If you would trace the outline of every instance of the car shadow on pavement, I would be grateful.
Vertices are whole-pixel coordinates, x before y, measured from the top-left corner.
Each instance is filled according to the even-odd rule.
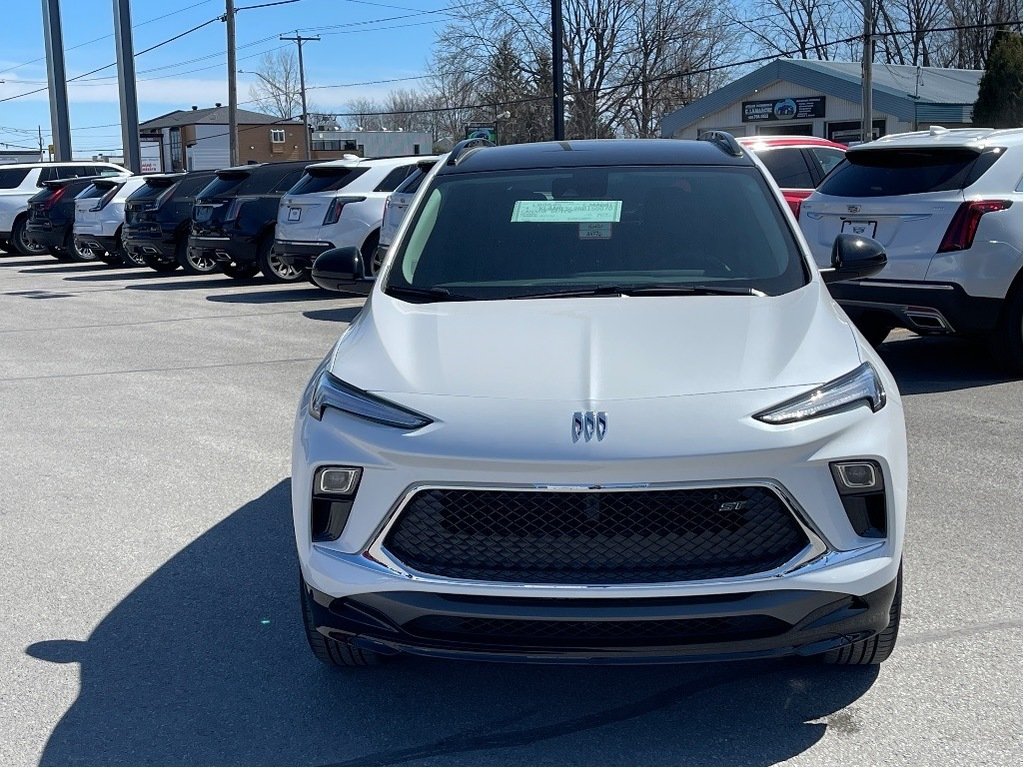
[[[175,278],[187,277],[183,272],[160,273],[148,268],[99,265],[101,268],[93,274],[64,278],[70,281],[95,282],[99,281],[150,280],[158,280],[162,281]],[[228,277],[221,275],[221,282],[228,281]]]
[[[71,263],[54,261],[51,263],[41,263],[37,261],[32,268],[21,269],[19,272],[25,274],[51,274],[72,273],[93,271],[105,265],[97,265],[93,263]]]
[[[991,385],[1014,380],[1000,369],[988,354],[984,342],[937,336],[928,337],[901,335],[892,337],[878,349],[879,353],[896,379],[901,395],[945,392]]]
[[[649,667],[579,667],[462,663],[412,658],[392,660],[376,668],[349,670],[326,669],[309,654],[300,622],[288,482],[282,481],[223,520],[165,563],[106,616],[86,641],[44,639],[25,649],[33,657],[51,662],[80,664],[80,695],[52,732],[41,758],[43,765],[469,764],[534,765],[546,764],[767,765],[798,755],[819,741],[830,727],[849,734],[860,728],[855,710],[841,711],[868,691],[879,673],[873,668],[829,668],[806,662],[756,662]]]
[[[207,296],[207,301],[222,303],[244,303],[259,304],[285,302],[315,301],[329,299],[337,300],[338,294],[326,291],[320,288],[306,284],[306,287],[285,288],[281,287],[264,291],[241,293],[218,294]]]
[[[323,310],[312,310],[303,312],[302,315],[309,319],[326,322],[336,322],[351,323],[362,309],[362,305],[358,306],[349,306]]]

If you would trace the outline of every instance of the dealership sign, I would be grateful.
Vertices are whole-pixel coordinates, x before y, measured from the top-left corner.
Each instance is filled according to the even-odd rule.
[[[814,97],[786,98],[774,100],[746,101],[742,103],[742,122],[778,121],[796,120],[825,117],[825,96]]]

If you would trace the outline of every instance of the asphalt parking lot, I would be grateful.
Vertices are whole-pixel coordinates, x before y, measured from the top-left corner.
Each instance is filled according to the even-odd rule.
[[[484,764],[517,765],[1008,764],[1022,763],[1022,548],[1021,383],[1000,378],[979,352],[961,342],[896,334],[881,349],[905,396],[911,468],[903,627],[895,656],[877,671],[785,662],[663,667],[528,667],[404,659],[372,670],[335,671],[323,667],[308,653],[300,624],[288,492],[290,429],[297,397],[309,374],[362,303],[305,285],[277,286],[213,276],[191,277],[0,255],[0,420],[4,481],[0,485],[0,760],[4,764]]]

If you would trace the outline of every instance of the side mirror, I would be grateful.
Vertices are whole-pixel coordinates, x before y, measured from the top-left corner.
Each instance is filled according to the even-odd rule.
[[[320,287],[330,291],[347,292],[368,295],[372,289],[373,281],[366,278],[361,254],[358,248],[350,246],[326,250],[315,259],[312,269],[312,280]]]
[[[874,239],[848,233],[838,234],[834,242],[831,255],[832,270],[822,270],[823,280],[828,283],[865,278],[876,274],[886,266],[887,260],[883,245]]]

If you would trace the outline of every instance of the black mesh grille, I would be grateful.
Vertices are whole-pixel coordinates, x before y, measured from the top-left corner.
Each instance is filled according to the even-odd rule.
[[[779,620],[768,616],[748,616],[636,621],[624,620],[586,621],[527,620],[492,618],[471,618],[451,616],[427,616],[416,619],[403,627],[408,633],[425,638],[479,643],[545,646],[570,645],[617,646],[672,645],[767,637],[785,632],[790,626]]]
[[[752,487],[642,491],[565,492],[434,489],[416,492],[386,537],[385,546],[398,560],[418,571],[454,578],[535,583],[625,583],[668,582],[731,577],[771,570],[791,559],[809,542],[779,497],[768,488]]]

